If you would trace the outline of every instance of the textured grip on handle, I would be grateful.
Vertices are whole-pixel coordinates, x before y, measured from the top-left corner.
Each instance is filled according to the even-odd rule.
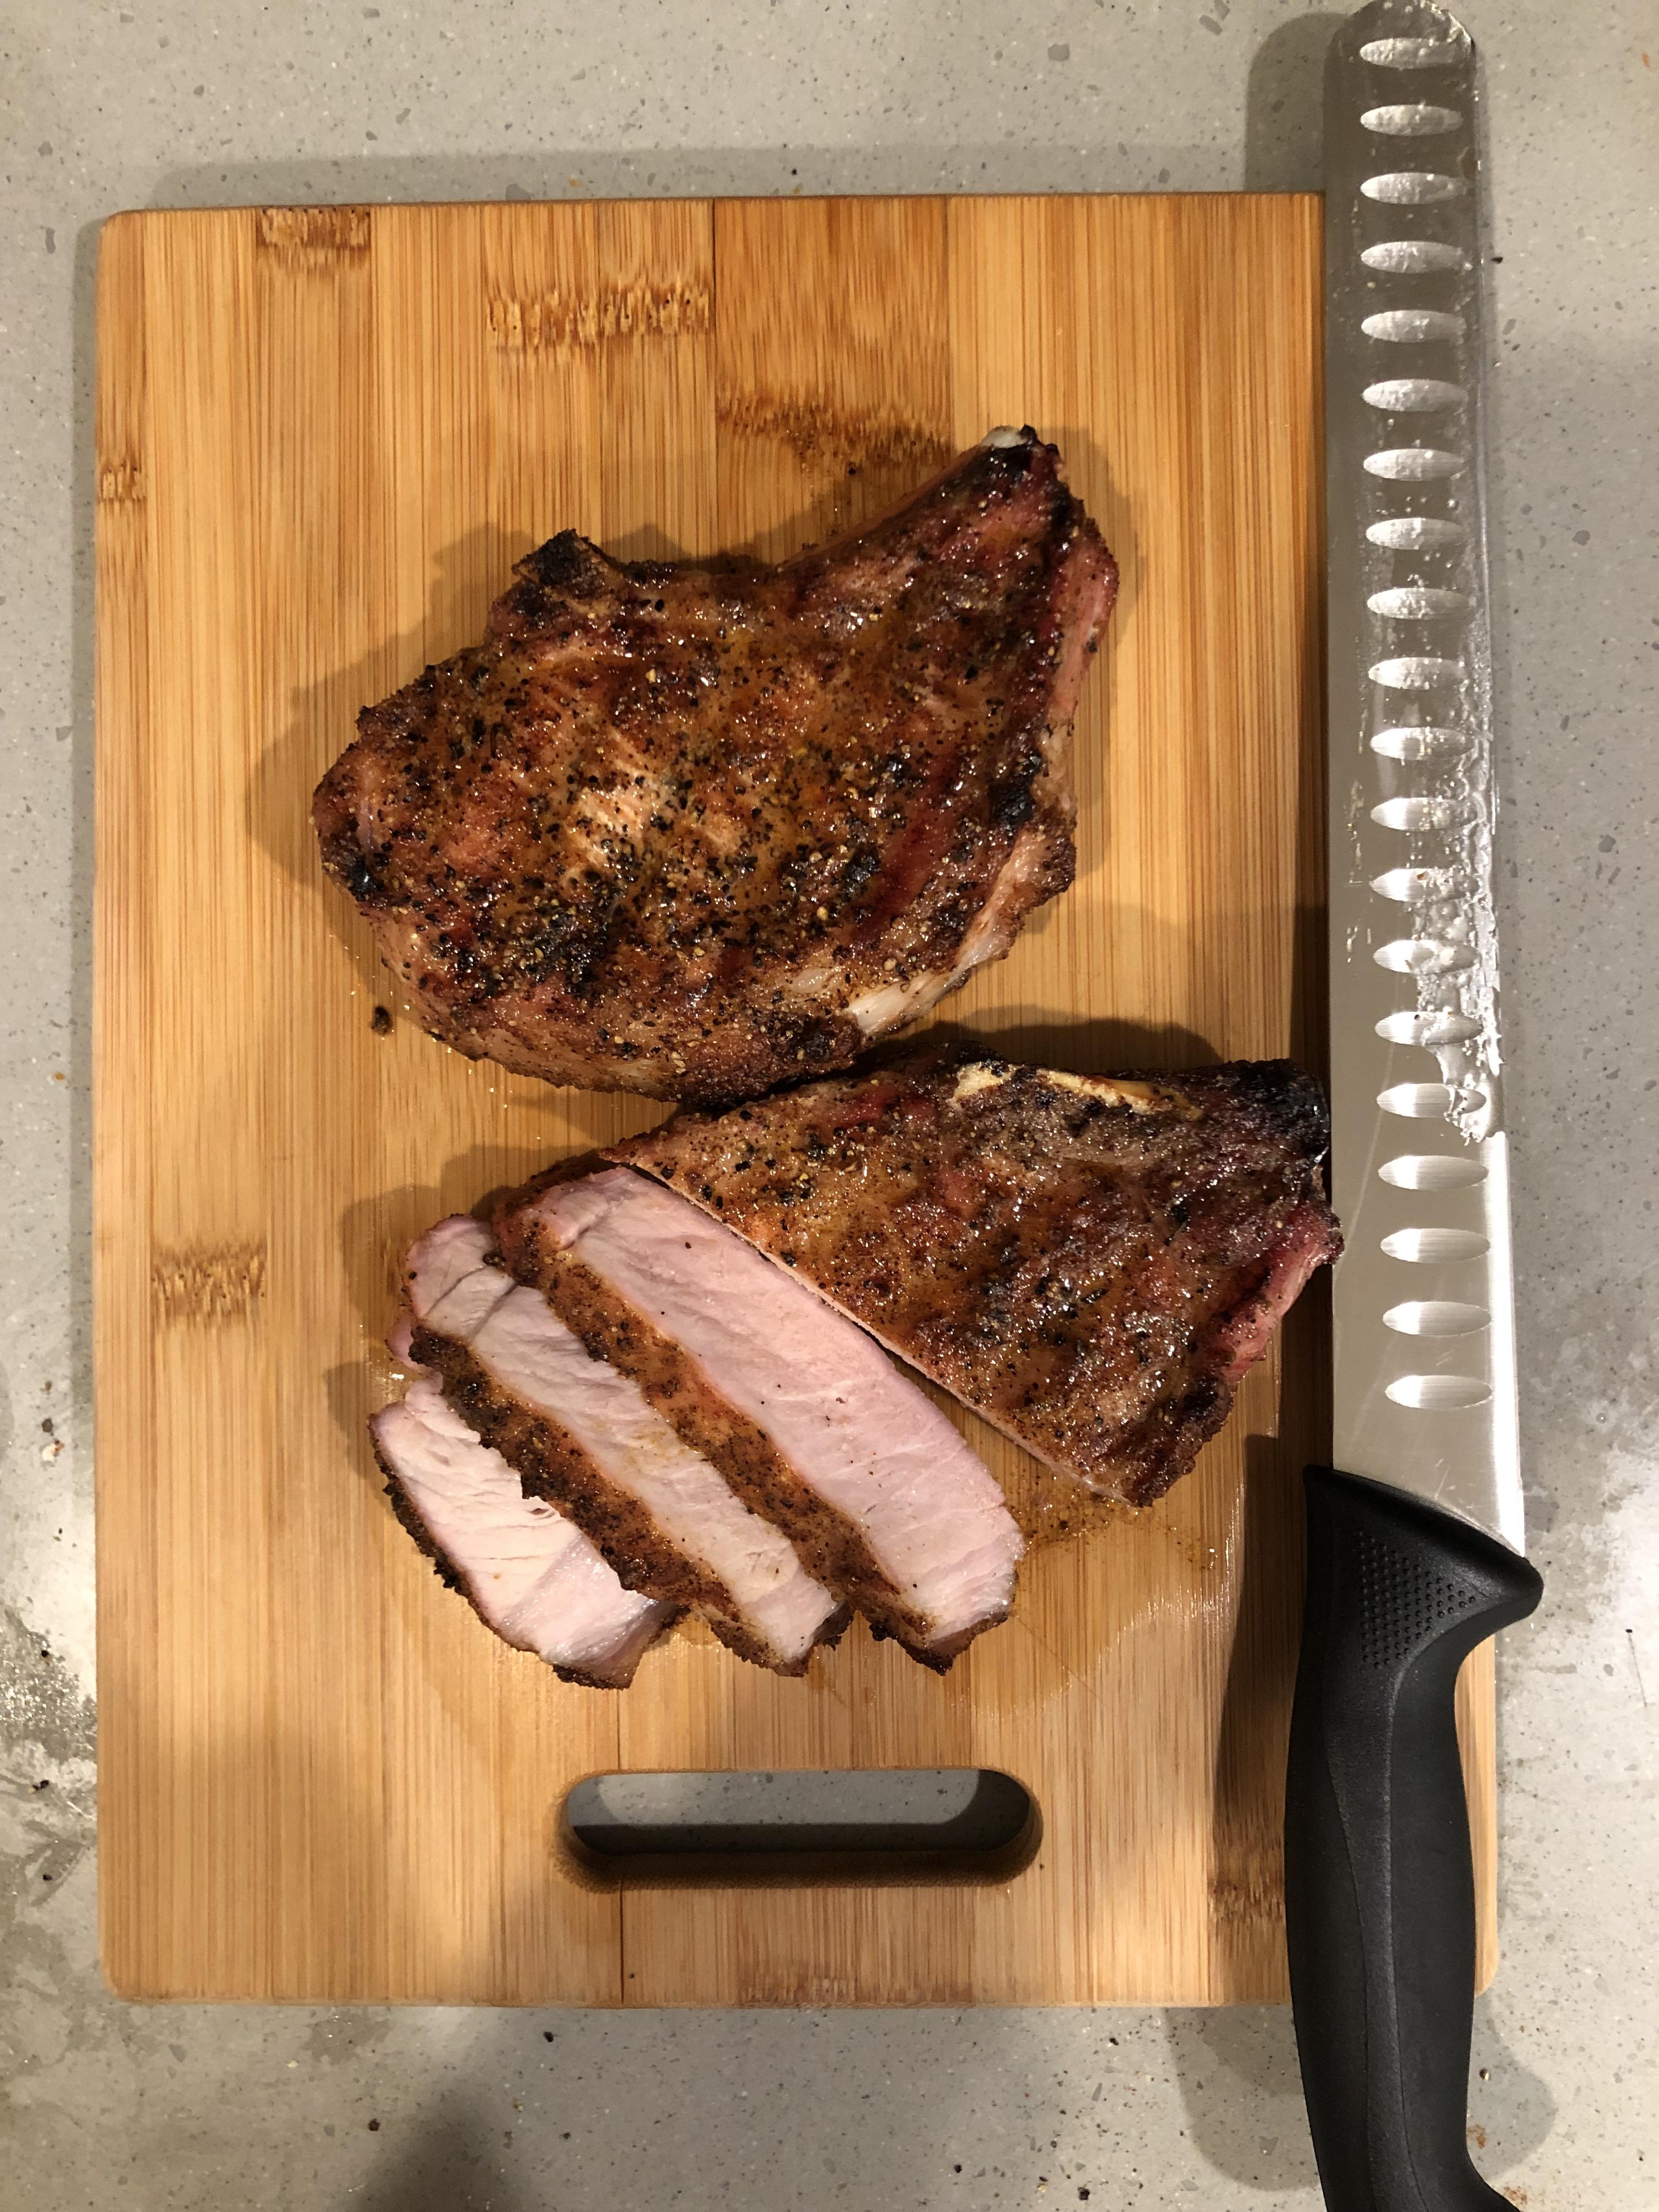
[[[1324,2196],[1331,2212],[1488,2212],[1506,2203],[1473,2168],[1466,2138],[1474,1967],[1474,1899],[1468,1815],[1455,1729],[1455,1687],[1461,1662],[1479,1643],[1536,1607],[1542,1583],[1528,1562],[1477,1529],[1387,1486],[1316,1467],[1306,1473],[1309,1518],[1308,1601],[1291,1730],[1285,1832],[1287,1934],[1296,2030],[1311,2130]]]

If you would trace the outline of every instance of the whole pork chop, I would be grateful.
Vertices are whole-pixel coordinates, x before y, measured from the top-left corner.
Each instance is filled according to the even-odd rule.
[[[1047,1463],[1101,1492],[1143,1504],[1167,1490],[1227,1417],[1237,1386],[1315,1268],[1340,1249],[1321,1176],[1328,1124],[1318,1086],[1286,1061],[1234,1063],[1173,1075],[1084,1076],[924,1048],[880,1071],[817,1083],[717,1115],[688,1114],[605,1155],[652,1174],[708,1210]]]
[[[1056,450],[1030,431],[998,430],[868,532],[777,565],[620,563],[570,531],[528,556],[489,617],[484,640],[359,716],[359,737],[319,784],[313,807],[325,863],[372,921],[380,949],[433,1034],[462,1051],[550,1080],[709,1103],[757,1094],[787,1079],[848,1066],[867,1041],[908,1024],[981,963],[1006,953],[1030,910],[1067,886],[1074,869],[1068,732],[1086,668],[1115,593],[1115,568],[1093,524],[1063,483]]]

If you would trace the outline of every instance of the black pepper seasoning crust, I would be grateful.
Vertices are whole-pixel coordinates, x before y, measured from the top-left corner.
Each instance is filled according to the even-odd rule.
[[[548,1079],[714,1102],[847,1065],[867,1040],[911,1020],[976,964],[1005,953],[1029,911],[1066,886],[1073,871],[1068,730],[1085,672],[1116,588],[1111,556],[1060,474],[1057,453],[1028,431],[978,447],[864,535],[772,567],[617,562],[569,531],[529,555],[489,616],[484,640],[360,715],[358,738],[318,786],[313,809],[325,866],[373,920],[382,951],[432,1032],[462,1050]]]

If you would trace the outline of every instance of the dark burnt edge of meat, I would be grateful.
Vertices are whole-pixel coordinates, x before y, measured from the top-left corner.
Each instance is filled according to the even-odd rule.
[[[1192,1468],[1203,1446],[1226,1424],[1245,1376],[1266,1353],[1267,1340],[1282,1326],[1317,1267],[1334,1261],[1342,1241],[1320,1193],[1319,1209],[1305,1198],[1293,1205],[1285,1226],[1300,1225],[1297,1236],[1283,1237],[1270,1249],[1265,1269],[1233,1304],[1214,1316],[1207,1334],[1212,1350],[1240,1334],[1247,1320],[1263,1340],[1237,1372],[1212,1370],[1196,1378],[1185,1394],[1158,1411],[1168,1421],[1152,1419],[1134,1432],[1129,1452],[1163,1462],[1125,1486],[1122,1494],[1127,1503],[1137,1506],[1152,1504]],[[1308,1262],[1295,1288],[1282,1300],[1269,1298],[1269,1287],[1287,1261],[1300,1254]]]
[[[1139,1509],[1156,1502],[1194,1468],[1201,1448],[1224,1427],[1235,1403],[1236,1389],[1214,1374],[1199,1377],[1180,1398],[1164,1407],[1132,1434],[1142,1440],[1127,1447],[1125,1458],[1143,1457],[1154,1462],[1145,1473],[1128,1479],[1119,1494],[1124,1503]],[[1011,1428],[1004,1431],[1056,1472],[1075,1480],[1069,1469],[1059,1468]],[[1002,1426],[994,1412],[985,1416],[994,1425]]]
[[[831,1094],[858,1085],[878,1085],[886,1077],[897,1087],[946,1072],[981,1066],[1014,1086],[1052,1088],[1044,1080],[1056,1070],[1005,1059],[990,1045],[956,1036],[908,1042],[896,1036],[872,1048],[855,1067],[792,1079],[763,1096],[719,1103],[685,1103],[658,1127],[593,1149],[580,1158],[580,1172],[592,1172],[598,1162],[640,1167],[656,1139],[746,1117],[745,1107],[762,1113],[774,1101],[821,1089],[829,1104]],[[1224,1061],[1191,1069],[1143,1068],[1104,1070],[1079,1079],[1112,1085],[1142,1085],[1177,1093],[1201,1088],[1213,1091],[1218,1103],[1233,1104],[1248,1112],[1262,1134],[1281,1137],[1310,1161],[1322,1164],[1329,1152],[1329,1109],[1319,1081],[1298,1063],[1284,1058]],[[515,1204],[564,1179],[572,1163],[559,1163],[521,1186],[507,1202]],[[1084,1094],[1078,1093],[1074,1111],[1099,1110]]]
[[[743,1503],[787,1536],[811,1576],[866,1618],[877,1637],[896,1641],[912,1658],[941,1674],[975,1636],[1006,1618],[1006,1612],[983,1619],[957,1638],[929,1642],[925,1622],[885,1573],[857,1528],[802,1480],[762,1428],[726,1401],[695,1360],[586,1266],[563,1251],[532,1219],[504,1212],[495,1224],[502,1258],[517,1279],[540,1292],[592,1358],[607,1362],[631,1380],[681,1438],[710,1462]],[[556,1178],[538,1179],[542,1189]]]
[[[908,1024],[980,963],[1003,957],[1029,912],[1069,884],[1075,866],[1070,826],[1075,810],[1065,762],[1082,660],[1093,651],[1115,591],[1115,570],[1094,526],[1058,472],[1056,451],[1028,429],[970,450],[879,520],[826,548],[809,549],[774,569],[741,562],[690,564],[613,562],[574,532],[563,532],[516,565],[514,583],[491,611],[483,640],[359,715],[359,738],[319,782],[313,807],[325,865],[375,922],[382,949],[428,1032],[468,1057],[490,1057],[511,1069],[553,1081],[616,1087],[712,1103],[757,1093],[784,1079],[848,1064],[866,1042],[868,1032],[848,1008],[912,983],[919,992],[872,1017],[877,1036]],[[804,698],[785,708],[785,729],[818,697],[831,708],[823,730],[842,732],[824,751],[824,764],[840,763],[803,813],[782,805],[781,816],[802,830],[797,853],[823,862],[837,881],[797,884],[780,899],[781,845],[767,839],[763,879],[769,896],[759,904],[738,890],[723,951],[738,954],[739,980],[748,962],[759,984],[815,965],[827,944],[842,984],[821,981],[805,995],[757,988],[717,975],[714,996],[703,1003],[708,975],[693,971],[681,955],[653,945],[653,957],[672,970],[672,988],[659,997],[629,981],[626,963],[596,993],[594,963],[612,963],[629,933],[615,933],[618,914],[638,924],[632,902],[643,887],[646,920],[685,913],[683,890],[665,906],[664,885],[681,878],[657,869],[663,852],[638,854],[638,887],[626,870],[593,882],[574,902],[563,888],[554,901],[558,936],[527,967],[521,896],[530,884],[566,881],[555,845],[547,846],[547,878],[522,866],[492,884],[483,876],[451,919],[440,885],[461,886],[467,878],[423,861],[410,872],[407,840],[415,818],[401,814],[393,793],[399,761],[407,790],[430,793],[429,775],[450,777],[444,733],[458,763],[479,748],[488,754],[495,734],[517,747],[526,713],[533,729],[546,704],[525,709],[525,695],[537,694],[547,674],[536,647],[580,633],[583,620],[597,623],[607,598],[617,603],[611,629],[637,617],[646,594],[675,591],[690,577],[702,578],[710,597],[725,586],[749,629],[746,650],[758,670],[775,651],[806,667],[828,641],[811,595],[842,561],[856,580],[855,548],[871,561],[909,555],[927,532],[975,508],[987,514],[998,501],[1028,496],[1035,504],[1020,544],[1042,552],[1036,572],[1022,571],[1011,539],[1000,540],[993,520],[978,541],[990,548],[990,585],[978,616],[986,652],[975,655],[971,635],[957,658],[938,658],[944,600],[939,592],[922,610],[918,634],[933,636],[928,674],[946,708],[943,721],[919,719],[904,683],[903,633],[881,629],[875,659],[884,708],[911,700],[895,724],[908,781],[900,811],[884,811],[879,830],[865,829],[873,876],[890,887],[875,899],[872,914],[885,907],[895,873],[901,878],[946,814],[969,848],[934,854],[894,912],[907,926],[903,937],[889,939],[887,924],[866,923],[862,901],[849,891],[860,853],[829,868],[835,840],[853,834],[845,823],[830,826],[837,803],[828,795],[850,757],[846,749],[847,690],[836,675],[812,675]],[[959,812],[927,788],[927,776],[945,769],[959,780],[963,763],[971,773],[951,790],[971,789]],[[598,631],[580,637],[580,648],[600,671],[596,697],[603,703],[623,682],[613,666],[600,666]],[[390,798],[392,825],[380,842],[368,845],[359,833],[360,797],[384,824]],[[742,775],[760,776],[757,796],[783,757],[774,742],[744,764]],[[1008,688],[1006,697],[981,700],[971,693],[976,659]],[[672,635],[667,657],[696,659],[696,623]],[[567,963],[568,954],[577,964],[546,1005],[533,997]],[[663,726],[678,730],[682,763],[690,759],[690,726],[683,714]],[[454,824],[453,812],[423,800],[427,826]],[[879,756],[858,766],[857,780],[878,784],[883,772]],[[757,915],[787,915],[783,936],[769,936]],[[890,976],[875,973],[868,955],[893,952]],[[930,882],[960,888],[961,896],[922,895]],[[942,572],[951,577],[976,574],[971,556]],[[497,675],[517,691],[498,700],[491,688]],[[787,618],[798,633],[779,645],[777,623]],[[665,691],[673,689],[677,668],[664,663]],[[576,957],[593,927],[602,924],[600,939]],[[664,649],[647,637],[641,651],[650,658]],[[689,623],[691,612],[682,607],[666,619]],[[911,761],[917,730],[931,731]],[[1023,479],[1040,477],[1029,495],[1021,490]],[[1009,756],[994,773],[991,762],[1000,752]],[[570,828],[579,828],[578,814],[566,809]],[[505,935],[493,919],[498,909],[505,919]],[[714,866],[711,850],[697,867]],[[881,587],[890,592],[896,567]],[[738,698],[728,687],[721,702]],[[1022,635],[1021,620],[1036,625]]]
[[[629,1688],[637,1670],[637,1659],[626,1676],[594,1674],[547,1661],[541,1654],[514,1644],[487,1618],[475,1599],[466,1578],[435,1542],[399,1477],[391,1465],[371,1427],[371,1443],[375,1460],[385,1480],[384,1489],[394,1516],[423,1556],[431,1562],[434,1575],[445,1589],[459,1595],[495,1640],[537,1660],[564,1681],[583,1687],[616,1692]],[[657,1635],[641,1650],[640,1657],[671,1631],[680,1616],[678,1613],[664,1617]]]
[[[718,1578],[661,1537],[649,1512],[594,1469],[585,1449],[552,1420],[504,1392],[465,1346],[424,1327],[416,1327],[412,1340],[412,1357],[441,1376],[446,1398],[455,1412],[516,1469],[526,1496],[544,1498],[566,1514],[597,1547],[628,1589],[700,1613],[721,1643],[739,1656],[776,1674],[805,1674],[811,1651],[787,1664],[731,1613],[728,1594]],[[850,1618],[844,1607],[829,1615],[813,1645],[837,1643]]]
[[[1083,1079],[1104,1085],[1147,1086],[1173,1099],[1194,1101],[1193,1119],[1203,1121],[1218,1162],[1225,1163],[1229,1146],[1253,1138],[1274,1142],[1306,1168],[1305,1188],[1285,1193],[1279,1238],[1264,1247],[1255,1275],[1232,1303],[1212,1314],[1188,1354],[1200,1367],[1183,1390],[1158,1402],[1142,1420],[1116,1431],[1109,1459],[1094,1466],[1115,1465],[1115,1489],[1103,1492],[1083,1467],[1089,1449],[1073,1426],[1067,1437],[1074,1464],[1019,1425],[1021,1404],[974,1393],[971,1372],[957,1372],[884,1330],[878,1319],[843,1302],[833,1285],[808,1272],[800,1277],[903,1361],[943,1387],[1054,1472],[1133,1505],[1152,1503],[1191,1468],[1203,1444],[1225,1424],[1239,1382],[1266,1345],[1249,1352],[1238,1373],[1230,1373],[1240,1342],[1267,1337],[1281,1322],[1313,1269],[1340,1251],[1340,1233],[1325,1200],[1322,1166],[1328,1148],[1328,1111],[1317,1083],[1291,1060],[1233,1061],[1193,1071],[1146,1070]],[[660,1129],[605,1149],[605,1158],[655,1176],[744,1234],[769,1257],[794,1270],[794,1255],[764,1242],[765,1218],[744,1227],[709,1180],[720,1169],[660,1157],[677,1136],[753,1123],[759,1131],[749,1158],[769,1158],[775,1182],[780,1158],[800,1158],[805,1176],[830,1156],[839,1137],[873,1122],[908,1096],[925,1100],[925,1085],[972,1066],[994,1074],[1001,1111],[1011,1097],[1033,1098],[1042,1113],[1092,1120],[1110,1110],[1110,1101],[1056,1088],[1048,1070],[1007,1061],[963,1040],[908,1048],[883,1066],[832,1076],[805,1089],[717,1113],[684,1109]],[[1305,1264],[1288,1297],[1269,1297],[1274,1281],[1298,1255]],[[793,1128],[769,1118],[767,1108],[792,1101],[803,1111],[801,1125]],[[1051,1376],[1027,1391],[1024,1404],[1066,1395]],[[805,1110],[815,1097],[825,1107],[823,1125],[809,1127]],[[861,1091],[872,1110],[836,1115]]]

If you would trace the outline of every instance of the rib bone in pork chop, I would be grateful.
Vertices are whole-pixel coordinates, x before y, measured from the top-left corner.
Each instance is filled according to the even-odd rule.
[[[1335,1255],[1340,1241],[1322,1186],[1328,1119],[1318,1088],[1287,1062],[1236,1063],[1174,1076],[1084,1077],[931,1050],[912,1054],[878,1073],[827,1079],[717,1116],[690,1113],[607,1154],[671,1182],[1044,1461],[1104,1493],[1143,1504],[1168,1489],[1226,1418],[1236,1387],[1316,1267]]]
[[[1069,884],[1073,868],[1068,732],[1087,665],[1115,592],[1115,570],[1094,526],[1062,481],[1056,452],[1030,431],[998,431],[866,533],[774,566],[620,563],[568,531],[527,557],[488,618],[485,638],[360,716],[358,738],[319,785],[313,808],[325,863],[372,920],[381,950],[433,1033],[461,1050],[547,1079],[708,1103],[758,1093],[787,1079],[848,1065],[867,1041],[907,1024],[981,963],[1006,952],[1028,912]]]

